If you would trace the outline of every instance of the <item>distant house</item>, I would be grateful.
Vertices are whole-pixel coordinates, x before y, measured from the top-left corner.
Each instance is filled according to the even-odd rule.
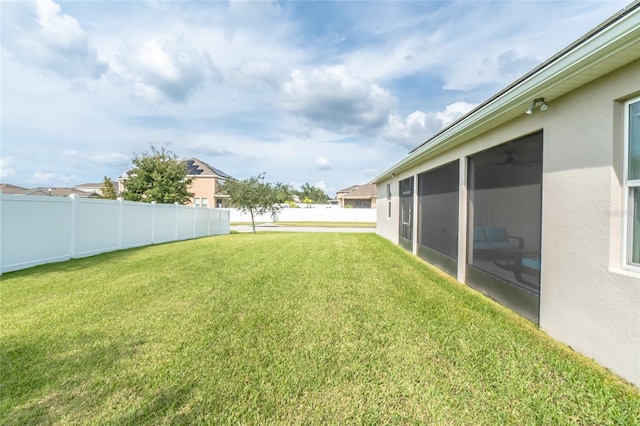
[[[2,183],[4,184],[0,184],[0,190],[4,194],[21,195],[25,195],[29,190],[29,189],[22,187],[10,184]]]
[[[338,191],[336,196],[339,206],[343,208],[376,208],[377,192],[376,184],[363,184],[361,185],[354,185]]]
[[[98,183],[86,183],[72,187],[77,190],[89,193],[94,193],[102,196],[102,189],[105,182],[100,182]],[[115,192],[118,193],[118,186],[117,182],[111,182],[112,185]]]
[[[538,324],[543,331],[640,386],[640,0],[635,2],[420,145],[374,179],[378,190],[377,233],[444,271],[464,283]]]
[[[59,196],[67,196],[74,195],[80,197],[86,197],[93,198],[101,196],[100,191],[93,190],[85,187],[81,189],[77,187],[46,187],[26,188],[9,184],[0,184],[0,189],[4,194],[23,195]]]
[[[187,175],[193,179],[192,185],[190,191],[194,193],[194,200],[189,204],[200,206],[208,206],[220,208],[227,207],[229,197],[219,193],[220,186],[221,182],[227,179],[232,179],[231,176],[219,169],[213,167],[206,163],[195,158],[186,159],[187,171]]]
[[[227,179],[232,179],[231,176],[219,169],[215,168],[204,162],[196,158],[191,158],[184,161],[186,165],[187,173],[187,177],[194,179],[189,190],[194,194],[192,201],[187,205],[195,205],[197,206],[223,208],[227,207],[229,196],[219,193],[221,182]],[[124,186],[123,182],[128,178],[128,172],[122,175],[118,180],[118,188],[121,194],[124,190]]]

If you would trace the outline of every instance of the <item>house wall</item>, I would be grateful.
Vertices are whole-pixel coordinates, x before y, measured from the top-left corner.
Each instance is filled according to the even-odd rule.
[[[623,139],[623,102],[640,94],[640,60],[550,102],[546,112],[537,110],[530,116],[525,114],[458,147],[453,148],[387,180],[378,182],[377,233],[398,244],[399,203],[398,182],[406,177],[418,174],[457,159],[461,161],[459,247],[466,246],[467,189],[466,184],[466,157],[493,146],[542,130],[543,136],[542,257],[540,308],[540,327],[551,336],[569,345],[640,387],[640,274],[624,269],[622,255],[624,242]],[[458,280],[465,282],[465,250],[459,250]],[[387,212],[386,186],[392,183],[391,218]],[[414,233],[414,253],[417,246]]]
[[[349,193],[340,192],[336,195],[340,208],[348,208],[348,203],[357,200],[364,200],[360,197],[354,198],[349,196]],[[370,201],[370,208],[375,209],[377,205],[377,200],[376,196],[371,196]]]
[[[554,102],[554,110],[557,104],[558,113],[550,114],[545,122],[543,202],[543,259],[540,328],[640,386],[640,274],[633,274],[623,269],[622,248],[624,244],[623,221],[623,102],[640,92],[640,60]]]
[[[189,190],[191,192],[194,194],[194,198],[207,198],[207,205],[211,207],[216,207],[214,195],[216,190],[216,183],[217,179],[213,176],[200,176],[198,177],[193,177],[192,185]],[[193,205],[193,200],[188,204]]]

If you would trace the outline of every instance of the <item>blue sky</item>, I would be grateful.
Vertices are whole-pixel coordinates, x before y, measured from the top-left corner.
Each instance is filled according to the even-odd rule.
[[[0,182],[24,186],[69,186],[117,178],[129,168],[131,156],[148,151],[151,144],[166,147],[183,158],[195,157],[240,179],[264,173],[268,181],[300,185],[307,182],[322,188],[330,195],[347,186],[364,183],[405,156],[408,151],[624,7],[630,1],[362,1],[340,2],[318,1],[73,1],[1,1],[1,119]]]

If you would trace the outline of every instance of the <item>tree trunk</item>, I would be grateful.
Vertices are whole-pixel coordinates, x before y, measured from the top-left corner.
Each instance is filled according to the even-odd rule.
[[[249,209],[251,217],[253,232],[255,235],[256,233],[255,222],[254,218],[254,214],[253,209]]]

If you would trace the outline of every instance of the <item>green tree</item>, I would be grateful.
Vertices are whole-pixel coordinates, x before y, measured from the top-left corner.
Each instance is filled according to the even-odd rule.
[[[298,195],[301,200],[307,198],[318,204],[324,204],[328,203],[329,197],[323,190],[317,187],[313,186],[308,183],[304,183],[299,191],[295,191],[296,195]]]
[[[117,195],[111,179],[106,176],[105,175],[103,182],[103,184],[101,190],[101,197],[99,198],[106,199],[110,199],[114,200],[117,199]]]
[[[184,162],[180,161],[176,154],[164,148],[157,149],[152,145],[150,151],[139,155],[134,153],[132,161],[134,167],[129,171],[127,179],[123,181],[124,189],[122,195],[125,200],[148,202],[156,201],[158,203],[174,203],[187,204],[192,199],[193,195],[189,190],[192,182],[192,178],[187,178],[187,170]]]
[[[229,196],[230,205],[238,209],[244,213],[249,213],[251,217],[253,231],[255,234],[255,217],[267,213],[275,214],[281,210],[280,204],[286,202],[291,196],[289,186],[279,183],[269,183],[264,181],[264,173],[257,176],[242,180],[234,180],[228,179],[222,184],[220,192]]]

